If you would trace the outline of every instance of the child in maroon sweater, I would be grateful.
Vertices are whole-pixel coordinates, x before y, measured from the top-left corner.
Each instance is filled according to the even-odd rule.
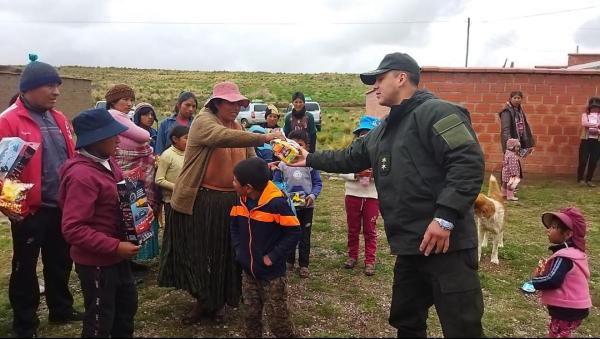
[[[119,123],[105,109],[95,109],[82,112],[74,118],[73,125],[78,138],[76,143],[77,155],[65,163],[60,170],[59,201],[63,210],[62,223],[62,230],[65,240],[71,245],[70,252],[80,279],[85,305],[85,314],[82,333],[82,337],[132,337],[134,329],[134,316],[137,310],[137,292],[129,263],[125,259],[135,256],[140,247],[124,240],[120,207],[116,184],[123,179],[122,170],[110,159],[116,150],[119,134],[128,128]]]

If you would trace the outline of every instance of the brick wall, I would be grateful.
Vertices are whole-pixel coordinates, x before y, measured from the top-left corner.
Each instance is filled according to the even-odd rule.
[[[57,108],[71,119],[78,113],[93,106],[91,94],[91,80],[62,77],[63,82],[60,88],[61,94],[57,100]],[[10,99],[18,90],[20,74],[0,71],[0,112],[4,111]]]
[[[501,168],[502,154],[500,142],[500,124],[498,114],[507,100],[510,92],[514,90],[521,90],[524,94],[523,106],[537,142],[536,151],[525,161],[524,172],[554,174],[575,174],[578,156],[580,116],[586,107],[589,96],[600,96],[600,71],[539,70],[535,69],[491,69],[439,68],[427,67],[422,70],[421,86],[430,90],[443,99],[458,103],[466,107],[472,113],[472,121],[485,155],[486,169],[496,171]],[[374,93],[370,92],[367,96],[367,114],[380,115],[388,111],[377,104]]]
[[[568,66],[578,65],[597,61],[600,61],[600,54],[569,54],[568,57]]]

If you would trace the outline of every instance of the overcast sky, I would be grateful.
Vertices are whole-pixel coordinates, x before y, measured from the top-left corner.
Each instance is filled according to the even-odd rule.
[[[374,69],[386,53],[397,51],[409,53],[423,66],[463,67],[465,62],[467,17],[471,17],[471,31],[469,67],[501,67],[505,59],[515,62],[515,67],[532,67],[536,65],[566,65],[568,53],[574,53],[578,44],[581,53],[600,53],[600,1],[595,0],[501,0],[322,0],[289,1],[285,0],[228,0],[210,1],[176,0],[0,0],[0,64],[25,64],[30,51],[39,54],[40,60],[56,65],[106,66],[195,70],[265,71],[274,72],[345,72],[356,73]]]

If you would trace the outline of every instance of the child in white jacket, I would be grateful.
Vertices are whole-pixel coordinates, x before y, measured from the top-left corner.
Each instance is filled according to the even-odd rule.
[[[368,276],[374,275],[375,271],[375,267],[377,246],[377,236],[376,223],[379,213],[379,203],[371,168],[360,173],[344,174],[340,176],[346,180],[345,189],[345,203],[348,227],[348,258],[344,266],[345,268],[350,269],[354,268],[358,260],[359,242],[359,236],[362,227],[365,243],[365,257],[364,261],[365,265],[364,273]],[[362,137],[379,124],[379,119],[369,116],[362,116],[360,120],[359,127],[354,131],[355,137]]]

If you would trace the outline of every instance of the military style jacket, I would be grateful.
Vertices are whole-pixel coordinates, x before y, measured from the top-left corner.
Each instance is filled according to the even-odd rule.
[[[364,137],[356,139],[346,150],[319,152],[307,156],[307,166],[330,172],[345,173],[355,173],[372,167],[386,233],[393,255],[417,255],[425,232],[434,217],[442,218],[453,223],[455,227],[450,236],[450,251],[477,247],[477,235],[473,211],[473,202],[480,191],[484,175],[484,161],[481,149],[471,125],[469,112],[458,105],[438,99],[428,91],[417,91],[412,97],[391,108],[390,114],[381,124]]]

